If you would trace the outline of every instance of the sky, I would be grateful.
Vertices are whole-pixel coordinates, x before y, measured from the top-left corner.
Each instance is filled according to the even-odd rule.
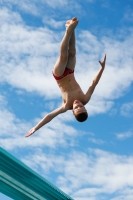
[[[133,150],[132,146],[133,140],[133,0],[76,0],[25,0],[21,1],[15,0],[0,0],[0,145],[6,150],[70,196],[76,200],[133,200]],[[49,123],[44,126],[29,138],[25,138],[25,134],[33,127],[48,113],[55,109],[60,105],[62,100],[60,91],[52,75],[52,69],[59,55],[60,43],[65,32],[65,22],[75,16],[79,19],[79,23],[76,29],[76,50],[77,48],[75,75],[77,81],[85,94],[100,67],[98,61],[103,59],[105,53],[107,56],[106,66],[100,81],[95,90],[90,101],[86,106],[89,116],[87,122],[81,123],[76,121],[71,111],[62,114],[55,118]],[[3,200],[8,198],[0,195]]]

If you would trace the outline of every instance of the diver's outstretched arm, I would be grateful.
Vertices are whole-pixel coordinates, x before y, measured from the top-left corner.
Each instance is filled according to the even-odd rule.
[[[106,55],[105,53],[104,60],[101,62],[100,60],[99,62],[101,66],[100,70],[98,72],[92,82],[92,83],[89,88],[87,92],[85,97],[86,99],[85,98],[86,103],[90,100],[91,96],[94,91],[94,90],[100,79],[105,68],[106,59]]]
[[[25,136],[25,137],[29,137],[30,136],[39,129],[43,126],[49,122],[55,117],[60,114],[64,112],[66,112],[66,110],[64,106],[62,106],[58,108],[45,116],[36,126],[29,130],[29,131]]]

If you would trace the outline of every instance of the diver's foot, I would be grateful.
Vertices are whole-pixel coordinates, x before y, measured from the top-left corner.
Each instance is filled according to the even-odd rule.
[[[78,21],[76,17],[72,18],[72,20],[69,20],[67,21],[65,27],[66,25],[66,29],[68,33],[72,33],[78,24],[79,21]]]

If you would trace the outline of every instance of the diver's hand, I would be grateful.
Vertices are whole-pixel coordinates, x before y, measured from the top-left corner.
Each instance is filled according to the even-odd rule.
[[[30,131],[24,136],[27,137],[31,136],[36,130],[34,126],[31,130],[30,128]]]
[[[106,55],[105,53],[104,60],[101,62],[100,60],[99,62],[102,68],[104,69],[105,67],[106,59]]]

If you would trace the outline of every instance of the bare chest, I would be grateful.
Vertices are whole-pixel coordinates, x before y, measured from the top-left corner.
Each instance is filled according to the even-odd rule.
[[[62,94],[62,98],[63,102],[68,108],[68,109],[72,109],[74,100],[78,100],[82,103],[85,104],[85,96],[82,90],[79,85],[76,81],[73,75],[74,74],[70,75],[69,75],[59,81],[58,84]]]

